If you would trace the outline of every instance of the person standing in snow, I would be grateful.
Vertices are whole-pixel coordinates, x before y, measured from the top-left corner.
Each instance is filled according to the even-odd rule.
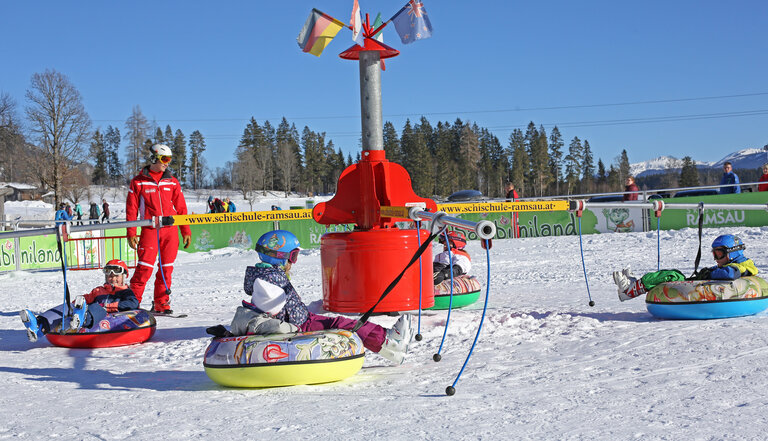
[[[247,267],[244,280],[244,291],[252,297],[250,302],[242,301],[242,306],[238,307],[231,324],[231,331],[227,332],[223,326],[212,327],[208,329],[208,333],[216,336],[303,332],[336,329],[352,330],[358,322],[344,317],[332,317],[311,313],[290,282],[288,274],[293,263],[295,263],[299,254],[300,244],[294,234],[284,230],[277,230],[263,234],[257,241],[256,250],[261,261],[255,265]],[[391,329],[387,329],[368,321],[356,331],[366,348],[397,364],[402,363],[415,331],[412,326],[410,314],[403,314]]]
[[[77,202],[74,209],[74,211],[77,217],[78,225],[83,225],[82,221],[83,211],[81,205]]]
[[[152,304],[152,312],[162,314],[172,314],[169,295],[172,282],[173,266],[179,249],[179,231],[181,232],[184,248],[188,248],[191,240],[191,231],[188,225],[179,226],[166,226],[159,229],[152,227],[142,227],[140,237],[137,236],[136,227],[127,228],[128,245],[138,251],[138,264],[130,283],[132,289],[140,303],[147,283],[152,274],[154,264],[159,252],[160,258],[154,286],[154,300]],[[155,216],[187,215],[187,208],[181,185],[168,169],[172,155],[171,148],[162,144],[155,144],[150,149],[148,157],[150,164],[131,180],[126,203],[126,220],[133,221],[140,219],[149,219]]]
[[[138,308],[139,303],[127,284],[128,267],[123,261],[115,259],[108,262],[104,267],[105,280],[104,284],[93,289],[90,293],[76,297],[72,305],[73,313],[69,328],[75,331],[82,327],[89,328],[104,319],[108,313],[131,310]],[[30,341],[36,342],[40,336],[60,327],[64,311],[64,304],[38,315],[28,309],[20,310],[20,317],[25,327]]]
[[[768,191],[768,164],[764,164],[762,167],[762,174],[760,178],[759,177],[759,182],[760,182],[764,183],[758,185],[758,191]]]
[[[720,181],[720,185],[739,184],[740,182],[739,178],[732,170],[732,166],[731,162],[725,162],[723,166],[724,173]],[[739,185],[730,185],[732,186],[722,187],[719,189],[720,194],[728,194],[741,193],[741,189]]]
[[[625,192],[623,196],[623,201],[634,201],[638,200],[638,195],[639,189],[635,182],[634,176],[629,175],[626,179],[626,183],[624,191]]]
[[[738,236],[727,234],[716,237],[712,244],[713,257],[717,265],[713,267],[703,268],[692,278],[687,280],[734,280],[744,276],[753,276],[758,274],[758,270],[752,260],[745,257],[743,251],[746,247],[742,240]],[[628,267],[620,271],[613,272],[613,277],[618,289],[618,297],[622,302],[646,293],[659,284],[666,282],[686,280],[686,277],[678,270],[664,270],[648,273],[638,279],[631,272],[630,268]]]
[[[104,222],[109,222],[110,214],[109,204],[107,203],[106,199],[103,199],[102,202],[102,217],[101,221]]]
[[[98,206],[95,202],[91,202],[90,204],[89,215],[89,220],[93,223],[97,223],[99,220],[101,214]]]
[[[234,203],[227,197],[225,200],[225,201],[227,205],[227,212],[236,212],[236,207]]]

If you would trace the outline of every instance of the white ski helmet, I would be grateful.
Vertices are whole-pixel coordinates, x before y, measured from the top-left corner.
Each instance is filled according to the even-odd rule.
[[[157,162],[162,157],[171,157],[172,153],[171,149],[165,144],[155,144],[150,147],[149,162],[153,163]],[[165,162],[171,162],[169,161],[162,161]]]

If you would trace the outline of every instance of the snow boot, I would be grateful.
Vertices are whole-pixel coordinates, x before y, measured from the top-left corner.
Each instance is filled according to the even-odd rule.
[[[405,356],[405,351],[402,347],[401,342],[392,340],[386,338],[378,354],[395,364],[402,364],[404,360]]]
[[[403,314],[393,326],[392,328],[386,330],[386,337],[379,354],[380,355],[396,364],[402,364],[414,334],[415,330],[412,325],[411,314]]]
[[[151,312],[154,314],[169,314],[167,315],[173,314],[173,310],[170,307],[170,303],[158,304],[156,306],[155,302],[152,302],[152,308]]]
[[[70,332],[77,332],[84,325],[87,309],[87,305],[85,299],[85,297],[81,295],[76,297],[73,303],[73,308],[72,317],[70,321]]]
[[[26,329],[28,339],[32,342],[36,342],[42,332],[36,316],[31,310],[25,309],[20,311],[20,317]]]
[[[627,275],[629,272],[629,267],[622,271],[617,271],[612,274],[615,282],[618,287],[618,296],[620,301],[625,301],[639,296],[648,292],[647,291],[641,280],[634,277],[630,277]]]

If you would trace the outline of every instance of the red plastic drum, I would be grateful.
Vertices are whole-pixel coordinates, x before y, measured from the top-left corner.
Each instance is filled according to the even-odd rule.
[[[420,246],[415,230],[385,229],[324,234],[321,239],[321,256],[323,291],[323,308],[335,312],[365,312],[376,303],[386,288],[405,267]],[[419,264],[417,260],[408,270],[398,284],[378,306],[374,312],[389,312],[415,310],[419,308]],[[428,308],[434,305],[432,266],[432,245],[430,244],[421,257],[422,279],[422,308]],[[422,243],[429,238],[429,231],[420,230]]]

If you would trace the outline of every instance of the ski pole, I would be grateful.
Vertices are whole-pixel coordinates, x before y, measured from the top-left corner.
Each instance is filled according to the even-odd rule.
[[[473,352],[473,350],[478,340],[482,327],[486,313],[488,304],[491,278],[490,277],[490,257],[489,250],[492,246],[491,239],[483,239],[481,242],[483,248],[486,250],[487,272],[486,295],[482,315],[475,338],[463,365],[452,385],[446,388],[446,395],[451,396],[455,394],[455,387],[469,360]]]

